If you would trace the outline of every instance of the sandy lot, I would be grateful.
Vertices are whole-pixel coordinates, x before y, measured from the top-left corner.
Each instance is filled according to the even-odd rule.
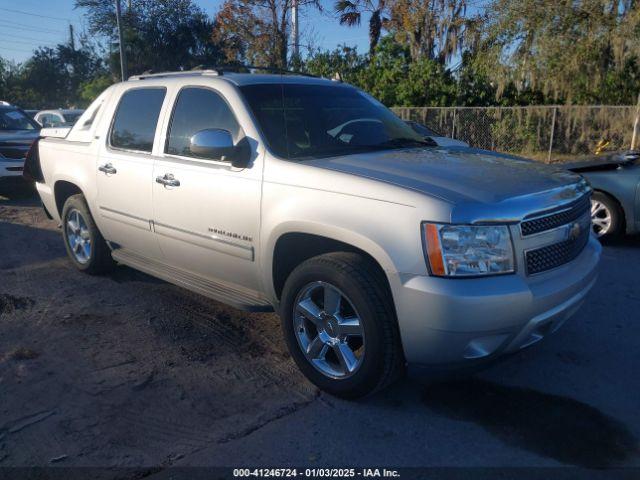
[[[539,345],[468,380],[443,383],[407,380],[364,402],[346,402],[321,394],[300,375],[286,352],[275,314],[246,314],[126,268],[105,277],[91,277],[75,271],[67,260],[58,226],[46,219],[35,199],[9,200],[0,197],[0,465],[154,467],[144,475],[161,475],[165,467],[199,465],[260,465],[519,466],[640,467],[638,441],[640,426],[640,238],[630,238],[605,248],[601,279],[585,306],[560,332]]]
[[[47,220],[35,201],[0,202],[0,383],[3,401],[0,410],[0,465],[48,464],[56,462],[78,465],[156,465],[169,462],[214,443],[225,443],[311,402],[318,394],[301,376],[285,352],[276,315],[242,313],[124,267],[108,277],[91,277],[75,271],[67,261],[59,230],[54,222]]]

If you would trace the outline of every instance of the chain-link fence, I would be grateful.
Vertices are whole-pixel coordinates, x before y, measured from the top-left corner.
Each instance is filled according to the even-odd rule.
[[[630,147],[636,110],[636,106],[528,106],[524,107],[397,107],[392,109],[402,118],[423,124],[445,136],[460,139],[474,147],[511,153],[547,162],[554,162],[575,160],[601,152],[626,149]]]

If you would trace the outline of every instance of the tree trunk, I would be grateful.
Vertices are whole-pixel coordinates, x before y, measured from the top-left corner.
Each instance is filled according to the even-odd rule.
[[[375,10],[372,14],[369,23],[369,38],[370,42],[369,49],[370,55],[374,55],[381,33],[382,26],[381,15],[381,10]]]

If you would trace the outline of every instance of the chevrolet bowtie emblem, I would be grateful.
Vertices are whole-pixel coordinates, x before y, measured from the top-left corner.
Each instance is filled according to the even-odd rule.
[[[573,240],[575,240],[580,236],[582,229],[581,225],[576,222],[569,226],[568,235],[568,239]]]

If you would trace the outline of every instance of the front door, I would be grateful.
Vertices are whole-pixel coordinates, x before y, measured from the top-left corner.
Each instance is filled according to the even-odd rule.
[[[105,238],[116,245],[153,259],[161,259],[158,242],[152,231],[152,224],[153,146],[159,116],[166,93],[165,88],[133,88],[124,93],[119,102],[110,130],[106,133],[107,141],[101,146],[96,167],[99,213],[101,230]]]
[[[258,240],[260,211],[261,171],[255,163],[248,168],[236,168],[223,158],[204,158],[190,151],[190,139],[196,132],[207,129],[221,129],[230,132],[236,143],[244,134],[230,107],[217,92],[207,87],[184,87],[178,94],[168,126],[164,154],[156,159],[153,177],[154,227],[166,263],[209,279],[242,285],[253,290],[259,290],[255,251]]]

